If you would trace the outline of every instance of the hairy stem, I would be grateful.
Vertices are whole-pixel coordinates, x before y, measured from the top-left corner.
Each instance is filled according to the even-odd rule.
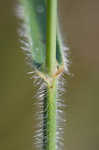
[[[47,94],[45,100],[45,104],[46,106],[44,107],[45,111],[44,109],[45,114],[44,119],[45,117],[44,122],[44,139],[47,139],[44,142],[44,150],[56,150],[56,85],[57,79],[52,77],[54,76],[53,75],[56,71],[56,37],[57,19],[57,0],[47,0],[47,39],[46,56],[46,65],[47,71],[50,81],[47,88]]]

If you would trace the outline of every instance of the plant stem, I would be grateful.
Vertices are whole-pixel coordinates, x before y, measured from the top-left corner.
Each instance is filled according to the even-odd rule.
[[[56,85],[57,79],[52,77],[56,70],[56,35],[57,17],[57,0],[47,0],[47,39],[46,56],[46,64],[47,72],[51,80],[51,85],[48,84],[47,90],[47,94],[45,100],[45,104],[46,106],[44,107],[45,111],[44,109],[45,114],[44,118],[44,127],[45,131],[44,134],[44,138],[47,140],[44,143],[44,150],[56,150]]]
[[[56,82],[58,81],[54,80],[53,83],[53,88],[52,88],[48,86],[46,90],[47,90],[47,92],[44,99],[44,116],[43,129],[44,133],[43,131],[44,138],[43,136],[43,149],[46,150],[56,150]]]
[[[46,54],[46,64],[47,70],[49,75],[52,75],[54,73],[56,65],[56,34],[57,18],[57,0],[47,0],[47,39]]]
[[[54,80],[53,83],[53,88],[48,87],[48,107],[49,105],[48,110],[48,139],[49,137],[48,142],[48,150],[56,150],[56,80]]]

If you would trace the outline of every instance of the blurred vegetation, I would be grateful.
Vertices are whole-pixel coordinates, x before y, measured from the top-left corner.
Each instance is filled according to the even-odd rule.
[[[64,36],[65,43],[68,38],[68,43],[71,49],[71,58],[72,62],[70,70],[74,75],[72,78],[72,76],[68,77],[66,86],[67,88],[64,99],[66,104],[68,104],[68,107],[65,111],[66,116],[67,120],[67,124],[65,124],[65,146],[64,150],[99,150],[99,116],[98,118],[99,110],[98,108],[99,104],[99,68],[99,43],[98,45],[99,34],[98,30],[99,24],[98,18],[99,12],[99,2],[95,0],[96,1],[85,0],[81,1],[75,0],[66,0],[68,1],[62,0],[64,1],[59,1],[60,5],[60,20],[62,24]],[[31,150],[32,148],[31,139],[32,133],[31,129],[34,125],[32,119],[32,105],[33,87],[32,82],[26,74],[28,70],[24,60],[25,58],[20,48],[19,41],[18,43],[19,38],[16,31],[18,28],[18,22],[14,14],[13,9],[15,5],[15,1],[9,0],[7,1],[2,1],[0,5],[0,69],[0,149],[5,150]]]

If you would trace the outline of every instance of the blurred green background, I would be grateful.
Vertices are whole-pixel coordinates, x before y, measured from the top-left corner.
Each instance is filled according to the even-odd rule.
[[[64,41],[67,42],[70,48],[70,59],[73,60],[69,71],[75,75],[67,77],[67,88],[64,97],[65,102],[68,106],[65,111],[67,122],[65,125],[65,146],[64,150],[99,150],[99,86],[99,1],[95,0],[59,0],[59,9],[60,21],[62,26],[62,30],[64,35]],[[32,128],[35,123],[32,119],[32,110],[33,84],[28,75],[26,74],[29,70],[25,62],[25,57],[23,53],[20,48],[19,37],[17,33],[18,27],[18,21],[14,14],[14,9],[17,3],[13,0],[9,0],[5,1],[1,1],[0,4],[0,150],[32,150],[32,142],[31,138],[32,134]]]

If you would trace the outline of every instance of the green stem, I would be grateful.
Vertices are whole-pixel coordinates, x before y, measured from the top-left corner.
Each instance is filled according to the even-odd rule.
[[[52,88],[48,86],[47,90],[46,88],[47,92],[47,93],[44,99],[44,116],[43,129],[44,133],[43,131],[44,138],[43,136],[43,149],[46,150],[56,150],[56,81],[57,83],[56,78],[53,82],[52,86],[53,86]]]
[[[47,70],[49,75],[52,75],[54,73],[56,66],[56,34],[57,18],[57,0],[47,0],[47,40],[46,55],[46,64]]]
[[[44,117],[44,150],[56,150],[56,85],[57,79],[52,77],[56,70],[56,37],[57,19],[57,0],[47,0],[47,39],[46,56],[46,62],[47,74],[49,75],[50,85],[48,84],[47,90],[47,94],[45,98],[45,102],[44,111],[45,112]]]
[[[54,80],[53,83],[53,88],[48,87],[48,149],[46,150],[56,150],[56,80]]]

